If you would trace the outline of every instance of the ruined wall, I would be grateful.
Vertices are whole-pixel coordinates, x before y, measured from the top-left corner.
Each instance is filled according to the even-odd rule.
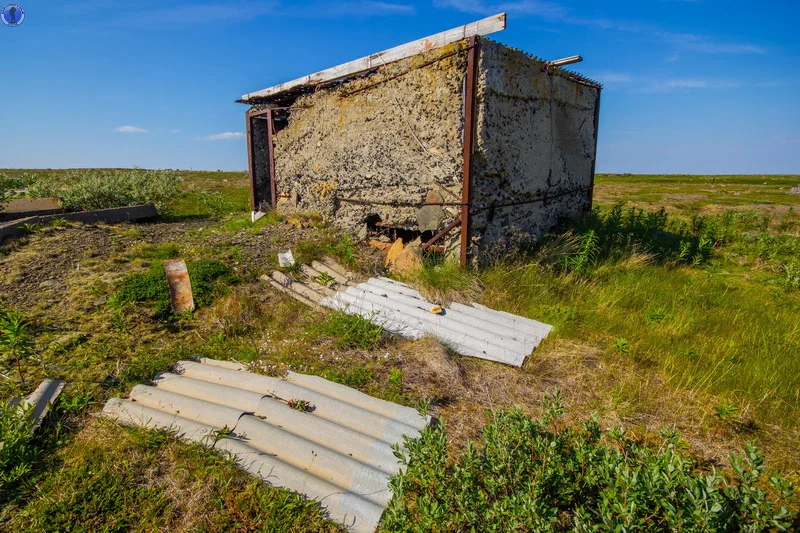
[[[536,199],[590,186],[595,155],[595,110],[600,90],[569,79],[569,74],[555,68],[551,74],[544,71],[542,62],[519,51],[481,38],[477,94],[477,126],[473,169],[472,202],[476,210],[472,218],[472,254],[478,262],[484,263],[527,244],[555,226],[559,219],[572,216],[591,207],[590,193],[585,191],[550,199],[545,202],[529,202]]]
[[[381,67],[373,76],[348,82],[335,88],[322,89],[296,100],[287,127],[275,134],[275,161],[279,211],[316,212],[332,224],[357,235],[363,235],[366,218],[377,215],[383,223],[416,229],[419,204],[434,190],[444,202],[460,203],[463,159],[462,149],[462,97],[466,58],[465,44],[459,42]],[[443,225],[457,215],[457,207],[447,206],[437,216],[442,220],[433,222]]]

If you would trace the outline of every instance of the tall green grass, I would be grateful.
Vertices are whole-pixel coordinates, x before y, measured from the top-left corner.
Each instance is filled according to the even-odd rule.
[[[477,280],[483,287],[483,300],[487,305],[556,325],[556,335],[624,354],[638,364],[663,372],[673,386],[715,394],[756,420],[797,428],[800,406],[800,293],[798,288],[800,245],[791,213],[778,225],[753,212],[726,212],[713,217],[679,216],[617,205],[598,210],[544,240],[529,253],[509,259],[477,273],[428,263],[414,280],[430,291],[472,286]],[[625,350],[619,350],[619,340],[624,340]]]

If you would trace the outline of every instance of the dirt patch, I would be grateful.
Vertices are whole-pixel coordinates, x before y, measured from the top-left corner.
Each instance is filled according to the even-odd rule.
[[[798,184],[787,191],[788,194],[793,195],[800,195],[800,184]]]

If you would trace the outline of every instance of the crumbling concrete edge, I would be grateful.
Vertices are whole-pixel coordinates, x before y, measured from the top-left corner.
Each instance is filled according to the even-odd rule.
[[[150,204],[139,205],[105,209],[29,217],[15,220],[11,222],[0,226],[0,242],[6,239],[22,236],[27,232],[26,226],[32,224],[45,224],[57,219],[87,223],[94,223],[98,222],[113,223],[156,217],[158,213],[154,205]]]

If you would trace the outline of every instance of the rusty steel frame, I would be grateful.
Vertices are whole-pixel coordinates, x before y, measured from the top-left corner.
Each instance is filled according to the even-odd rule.
[[[426,250],[434,244],[448,233],[457,226],[461,224],[461,220],[460,216],[459,216],[444,228],[435,235],[428,241],[421,246],[422,250]]]
[[[601,94],[601,89],[598,85],[597,90],[597,95],[594,113],[594,157],[592,162],[591,175],[591,179],[589,189],[589,194],[587,211],[591,211],[593,202],[593,192],[595,181],[595,172],[597,156],[598,137],[599,129],[599,118]]]
[[[256,211],[259,206],[256,205],[256,191],[255,170],[254,149],[252,139],[252,129],[251,125],[254,118],[265,117],[268,122],[267,133],[269,174],[270,182],[270,197],[272,208],[275,209],[277,204],[277,190],[275,180],[274,149],[273,143],[274,129],[274,123],[273,108],[253,111],[249,111],[245,113],[246,121],[246,129],[248,156],[249,177],[250,183],[250,196],[251,210]]]
[[[462,190],[460,249],[460,264],[466,267],[469,257],[470,231],[471,186],[472,178],[472,159],[474,142],[476,110],[477,56],[478,39],[474,36],[469,38],[466,72],[464,114],[463,167]]]

